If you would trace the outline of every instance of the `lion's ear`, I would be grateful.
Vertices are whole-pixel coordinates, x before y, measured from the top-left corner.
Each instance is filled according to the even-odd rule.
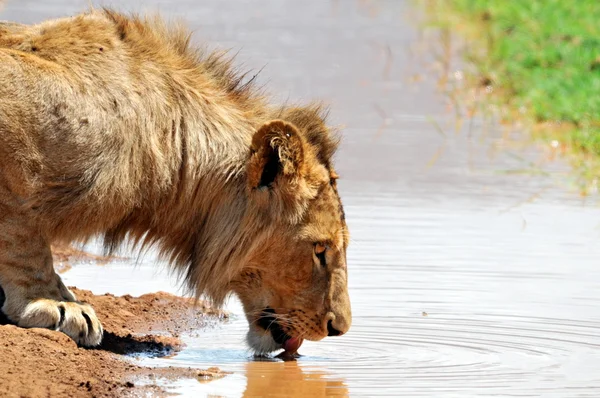
[[[292,124],[279,120],[273,120],[260,127],[253,136],[251,148],[251,157],[248,166],[248,182],[251,189],[258,189],[270,187],[279,179],[285,179],[292,180],[299,176],[304,160],[304,144],[303,139],[296,128]]]

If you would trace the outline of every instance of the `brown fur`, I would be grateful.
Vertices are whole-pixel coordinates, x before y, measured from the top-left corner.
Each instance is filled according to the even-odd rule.
[[[204,294],[219,305],[233,289],[242,299],[252,323],[258,295],[272,297],[259,305],[286,307],[288,312],[303,306],[313,312],[320,332],[304,335],[314,339],[325,336],[329,319],[343,332],[349,327],[350,308],[347,300],[345,257],[347,233],[331,160],[338,143],[325,125],[322,107],[272,107],[252,89],[251,79],[235,73],[224,54],[193,49],[188,31],[178,25],[165,25],[160,18],[129,17],[108,9],[30,26],[0,23],[0,234],[0,283],[6,294],[3,310],[13,321],[29,326],[46,326],[63,330],[64,310],[61,303],[75,300],[52,270],[49,243],[82,240],[101,234],[110,253],[126,240],[144,248],[155,244],[196,295]],[[312,244],[328,242],[333,264],[317,276]],[[40,299],[51,299],[54,307],[38,309],[53,316],[28,313],[28,306]],[[261,275],[259,292],[248,286],[243,275]],[[85,344],[98,343],[98,337],[78,339]],[[98,334],[93,319],[85,333]],[[78,317],[96,318],[86,309]],[[291,269],[302,278],[288,276]]]

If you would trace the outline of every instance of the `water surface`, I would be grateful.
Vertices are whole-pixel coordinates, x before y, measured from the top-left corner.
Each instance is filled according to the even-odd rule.
[[[503,130],[477,119],[456,133],[454,112],[436,89],[435,75],[427,68],[436,63],[436,57],[416,50],[423,40],[408,2],[398,0],[380,1],[269,0],[258,1],[119,1],[119,7],[137,11],[159,9],[168,15],[185,17],[196,31],[196,40],[206,39],[217,46],[241,49],[238,58],[250,68],[265,67],[260,78],[279,100],[326,99],[332,106],[332,123],[343,124],[344,142],[337,158],[341,190],[352,238],[348,256],[354,323],[348,335],[303,345],[298,362],[254,361],[243,343],[247,326],[236,301],[231,301],[232,320],[187,337],[188,347],[173,358],[145,359],[144,363],[201,367],[218,366],[234,374],[213,382],[181,381],[169,387],[175,392],[191,396],[357,396],[417,396],[442,397],[499,396],[600,397],[600,266],[600,210],[571,191],[566,166],[560,162],[531,167],[544,157],[539,149],[492,151],[489,147],[506,145]],[[157,290],[176,291],[176,283],[156,268],[150,255],[135,269],[126,261],[103,266],[78,265],[64,275],[67,283],[100,292],[139,294]],[[31,22],[84,9],[88,1],[53,1],[24,0],[9,2],[2,18]]]

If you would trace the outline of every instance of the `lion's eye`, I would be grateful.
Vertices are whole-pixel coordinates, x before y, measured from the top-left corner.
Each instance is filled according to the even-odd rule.
[[[316,255],[320,262],[321,266],[325,267],[327,266],[326,259],[326,254],[327,246],[323,244],[320,243],[316,243],[314,247],[315,256]]]

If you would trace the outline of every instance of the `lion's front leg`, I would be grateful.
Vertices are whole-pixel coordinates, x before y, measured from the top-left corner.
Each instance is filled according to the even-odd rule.
[[[103,331],[102,327],[92,307],[86,304],[75,302],[47,299],[35,299],[28,302],[17,323],[21,327],[42,327],[62,331],[73,339],[79,344],[85,346],[96,346],[101,343]]]
[[[102,327],[92,307],[86,304],[77,302],[75,297],[66,287],[53,268],[51,251],[49,245],[33,225],[21,214],[16,212],[12,214],[0,214],[0,285],[4,293],[4,302],[1,309],[8,319],[22,327],[39,327],[62,331],[83,346],[94,346],[101,343],[103,332]]]

